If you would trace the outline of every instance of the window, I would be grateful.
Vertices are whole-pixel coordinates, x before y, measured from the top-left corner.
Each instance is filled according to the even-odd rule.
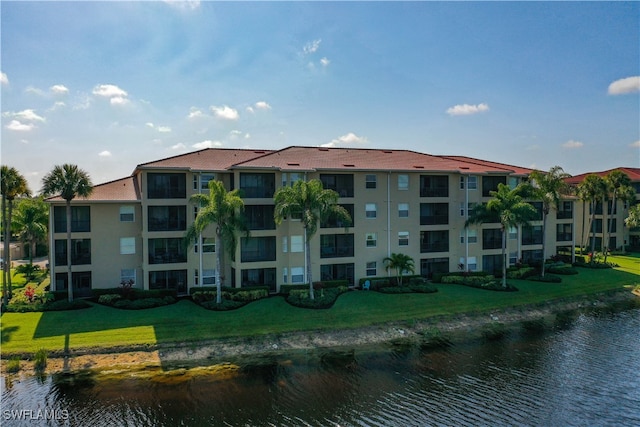
[[[246,220],[248,228],[251,230],[273,230],[276,228],[274,220],[274,205],[245,205],[244,210],[244,216]]]
[[[556,241],[572,241],[572,224],[568,223],[570,224],[557,224],[556,227]]]
[[[471,211],[473,209],[474,205],[474,203],[469,203],[467,204],[467,208],[465,211],[465,204],[464,202],[460,202],[460,216],[462,217],[466,217],[467,213]]]
[[[398,190],[408,190],[409,188],[409,175],[404,174],[400,174],[399,176],[398,174]]]
[[[288,269],[289,268],[285,267],[283,269],[283,283],[288,283]]]
[[[377,207],[375,203],[368,203],[365,205],[366,217],[366,218],[371,219],[375,219],[377,216]]]
[[[186,198],[186,174],[172,173],[147,173],[147,197],[150,199],[167,199]]]
[[[491,197],[491,191],[497,191],[498,184],[503,183],[501,184],[506,184],[506,176],[482,176],[482,197]]]
[[[468,260],[467,267],[469,271],[476,271],[477,269],[477,258],[475,257],[469,257]]]
[[[121,269],[121,276],[120,274],[121,279],[120,282],[121,284],[130,283],[134,286],[135,286],[136,280],[136,270],[134,269]]]
[[[288,236],[283,236],[282,239],[282,247],[283,253],[287,253],[288,251]]]
[[[292,267],[291,270],[291,283],[296,284],[303,283],[304,281],[304,267]]]
[[[176,290],[178,294],[185,294],[187,291],[187,270],[171,270],[167,271],[149,271],[149,289],[172,289]]]
[[[156,239],[148,239],[149,253],[149,264],[162,264],[186,262],[187,258],[185,247],[181,238],[160,238]]]
[[[148,206],[148,231],[182,231],[186,230],[186,208],[185,204],[180,206]]]
[[[246,198],[272,198],[275,190],[275,173],[240,173],[240,188],[242,196]]]
[[[120,238],[120,254],[135,254],[136,251],[135,246],[135,237],[123,237],[125,238]]]
[[[500,249],[502,246],[502,236],[501,231],[498,227],[498,229],[483,229],[482,231],[483,245],[483,249]]]
[[[194,283],[196,286],[200,286],[215,285],[215,276],[216,270],[214,269],[203,270],[203,279],[202,284],[200,283],[199,276],[199,270],[197,269],[195,270],[194,279]]]
[[[377,233],[366,233],[366,247],[376,247],[377,245]]]
[[[330,215],[325,221],[321,221],[320,228],[343,228],[347,225],[343,221],[339,219],[334,215]],[[340,206],[344,208],[349,214],[351,221],[348,225],[350,226],[354,226],[354,204],[340,204]]]
[[[321,258],[352,257],[354,256],[354,234],[350,233],[351,234],[329,234],[320,236],[320,244]]]
[[[75,297],[92,297],[92,274],[89,270],[88,272],[72,272],[72,286]],[[66,290],[68,286],[68,272],[63,273],[56,273],[55,278],[56,290]]]
[[[71,244],[71,265],[84,265],[91,264],[91,239],[72,239]],[[67,265],[67,241],[62,239],[54,241],[55,249],[55,258],[54,265],[58,266]]]
[[[90,206],[71,206],[71,232],[90,232]],[[66,206],[54,206],[54,233],[66,233]]]
[[[477,188],[477,176],[476,176],[471,175],[467,177],[468,190],[476,190]]]
[[[527,245],[542,244],[543,237],[542,232],[542,226],[531,226],[529,227],[524,227],[522,230],[522,244]]]
[[[295,236],[291,236],[291,251],[292,253],[296,253],[303,252],[304,250],[304,243],[303,236],[301,235],[293,235]]]
[[[449,230],[443,230],[441,231],[422,231],[420,236],[421,244],[421,253],[436,252],[447,252],[449,249]]]
[[[374,260],[373,262],[367,262],[366,265],[366,270],[365,275],[368,276],[376,276],[377,274],[377,264]]]
[[[518,186],[519,182],[519,178],[515,177],[509,177],[508,180],[508,184],[510,189],[514,189]]]
[[[448,192],[449,188],[448,176],[436,175],[420,175],[420,197],[447,197],[449,196]]]
[[[373,174],[367,174],[365,178],[365,187],[368,189],[376,189],[377,187],[377,175]]]
[[[517,263],[518,259],[518,252],[516,251],[514,252],[509,252],[509,265],[514,265]]]
[[[468,229],[467,231],[468,243],[477,243],[477,230],[473,229]]]
[[[573,208],[573,203],[570,201],[562,201],[556,214],[557,214],[557,219],[572,219],[573,215],[573,211],[572,206]]]
[[[123,222],[134,222],[135,218],[135,207],[133,206],[121,206],[119,216],[120,214],[120,221]]]
[[[407,203],[399,203],[398,206],[398,215],[400,218],[404,218],[409,217],[409,204]]]
[[[208,193],[209,189],[208,184],[215,179],[215,174],[194,174],[193,179],[193,190],[204,192]],[[198,180],[201,183],[198,187]]]
[[[215,238],[204,238],[203,236],[202,241],[202,245],[203,253],[215,253],[216,247],[216,245]],[[194,252],[197,253],[199,252],[198,241],[196,237],[194,248]]]
[[[276,261],[276,240],[275,236],[268,236],[266,237],[250,237],[241,239],[241,261],[243,262]]]
[[[347,280],[351,286],[354,284],[354,263],[346,263],[344,264],[339,264],[321,265],[321,280]]]
[[[322,181],[324,189],[330,189],[336,191],[339,195],[339,197],[354,197],[354,183],[353,174],[320,174],[320,180]]]
[[[401,246],[408,246],[409,244],[409,232],[407,231],[402,231],[398,232],[398,245]]]
[[[448,224],[448,203],[420,203],[420,225],[444,225]]]
[[[432,278],[435,273],[449,273],[449,259],[445,257],[440,258],[420,259],[420,274],[425,277]]]
[[[260,285],[263,286],[268,286],[271,293],[276,291],[276,268],[258,268],[256,269],[245,269],[241,270],[241,286],[243,287]]]
[[[508,238],[511,240],[517,240],[518,236],[518,229],[515,227],[513,226],[509,228],[508,233]]]
[[[285,187],[289,185],[292,186],[298,181],[303,179],[304,175],[301,173],[293,173],[293,172],[288,174],[285,172],[283,173],[282,174],[282,187]]]

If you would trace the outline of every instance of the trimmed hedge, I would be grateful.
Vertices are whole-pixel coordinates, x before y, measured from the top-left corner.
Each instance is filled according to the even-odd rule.
[[[397,277],[393,276],[384,277],[376,276],[369,277],[364,277],[359,279],[358,285],[361,289],[365,281],[369,280],[371,288],[375,290],[376,289],[383,286],[397,286]],[[405,275],[402,279],[403,284],[409,283],[415,279],[423,279],[422,275]]]
[[[378,289],[379,292],[384,293],[390,294],[413,293],[433,293],[437,292],[437,288],[431,286],[426,284],[411,284],[407,286],[399,286],[385,287]]]
[[[487,272],[481,271],[476,271],[474,272],[462,272],[440,273],[434,273],[432,279],[433,283],[442,283],[442,278],[448,276],[471,277],[482,277],[491,276],[491,274]]]
[[[545,276],[535,275],[534,275],[527,277],[527,280],[534,281],[549,283],[561,283],[562,279],[560,277],[552,275],[553,274],[545,274]]]
[[[303,290],[294,289],[290,291],[286,299],[288,303],[294,306],[302,308],[325,309],[332,307],[339,295],[348,291],[348,286],[340,286],[314,291],[314,300],[309,299],[309,289]]]
[[[314,289],[330,289],[334,288],[343,287],[343,286],[348,288],[349,284],[349,280],[330,280],[326,281],[314,282]],[[286,285],[281,285],[279,293],[284,296],[289,295],[291,291],[298,290],[309,291],[309,285],[307,282],[306,284]]]
[[[241,289],[231,292],[225,289],[222,292],[222,299],[227,300],[245,302],[249,302],[268,297],[268,288],[264,289],[255,289],[251,290]],[[194,302],[200,304],[204,302],[215,301],[217,298],[217,291],[206,290],[205,291],[193,292],[191,296]]]
[[[236,287],[222,286],[221,288],[223,292],[233,293],[245,291],[264,290],[268,293],[270,289],[268,286],[249,286],[237,288]],[[192,295],[197,292],[217,292],[217,286],[202,286],[200,287],[195,287],[189,288],[189,294]]]
[[[137,300],[135,299],[158,298],[163,298],[169,296],[177,299],[177,291],[170,289],[159,289],[145,290],[137,288],[131,288],[124,291],[120,286],[115,288],[92,289],[92,297],[97,300],[103,295],[113,294],[117,294],[130,299]],[[59,291],[66,294],[67,290],[63,291]]]

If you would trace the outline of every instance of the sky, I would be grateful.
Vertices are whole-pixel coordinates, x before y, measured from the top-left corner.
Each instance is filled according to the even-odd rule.
[[[636,2],[212,2],[206,1],[64,2],[1,1],[0,6],[1,163],[18,168],[36,194],[41,188],[41,178],[57,164],[74,163],[89,173],[95,185],[130,175],[138,164],[210,147],[280,149],[290,145],[406,149],[437,155],[462,155],[545,170],[558,164],[571,175],[620,167],[640,167],[640,3]]]

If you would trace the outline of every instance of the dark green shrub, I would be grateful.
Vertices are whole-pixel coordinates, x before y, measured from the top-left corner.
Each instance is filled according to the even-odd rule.
[[[536,274],[537,270],[535,268],[526,266],[528,267],[515,268],[511,268],[507,270],[507,279],[523,279]]]
[[[47,351],[43,348],[41,348],[35,353],[34,358],[34,369],[38,372],[42,372],[46,368],[48,355]]]
[[[103,294],[105,295],[101,295],[98,299],[98,302],[102,304],[111,305],[117,300],[123,299],[122,298],[122,296],[118,294]]]
[[[560,283],[563,281],[560,277],[549,274],[544,275],[546,276],[535,275],[527,277],[527,280],[548,283]]]
[[[168,305],[176,302],[175,298],[170,296],[166,296],[161,298],[146,298],[130,300],[124,299],[118,299],[113,302],[112,306],[116,308],[134,310],[152,308]]]
[[[426,284],[412,284],[405,286],[391,286],[385,287],[378,289],[379,292],[384,293],[390,294],[413,293],[433,293],[438,292],[436,288]]]
[[[45,307],[45,311],[56,311],[71,310],[89,308],[92,306],[84,300],[73,300],[71,303],[67,300],[60,300],[58,301],[53,301],[48,303]]]
[[[563,275],[573,275],[578,274],[578,270],[570,265],[566,265],[560,266],[554,266],[546,268],[546,272]]]
[[[20,369],[20,357],[18,356],[12,356],[10,360],[8,361],[7,362],[6,367],[6,371],[9,373],[17,373]]]
[[[221,311],[225,311],[237,309],[247,304],[247,302],[236,301],[225,299],[223,299],[221,303],[217,304],[215,300],[209,301],[205,301],[200,304],[203,307],[210,310]]]
[[[300,290],[291,290],[285,300],[290,304],[297,307],[321,309],[330,308],[335,302],[338,296],[349,289],[345,286],[339,286],[341,287],[325,289],[321,292],[314,292],[314,300],[310,300],[308,291]]]

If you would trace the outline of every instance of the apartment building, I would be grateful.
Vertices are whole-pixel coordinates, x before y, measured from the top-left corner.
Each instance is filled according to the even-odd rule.
[[[603,250],[603,243],[608,236],[608,249],[613,250],[622,249],[622,246],[636,248],[640,248],[640,229],[629,229],[625,224],[625,220],[628,216],[629,203],[624,200],[617,200],[614,207],[613,200],[607,200],[605,210],[602,202],[596,203],[594,223],[595,247],[597,251]],[[575,205],[579,213],[576,217],[575,229],[577,234],[576,245],[591,248],[591,206],[578,200]],[[567,184],[577,187],[589,174],[595,174],[604,177],[614,170],[620,170],[629,177],[636,194],[636,200],[640,202],[640,168],[633,168],[622,167],[614,169],[580,174],[566,179]]]
[[[499,224],[485,224],[464,228],[470,206],[488,201],[500,182],[514,187],[531,173],[530,169],[461,156],[436,156],[408,150],[386,150],[292,146],[279,150],[207,149],[138,165],[129,177],[96,186],[90,198],[72,200],[72,281],[77,296],[89,295],[92,288],[115,288],[124,280],[133,280],[136,287],[147,289],[176,289],[179,294],[187,294],[189,288],[214,284],[216,245],[213,226],[187,248],[182,243],[184,232],[194,220],[198,208],[188,201],[193,194],[207,192],[209,180],[221,180],[228,189],[241,189],[245,204],[245,213],[251,232],[250,239],[241,238],[233,257],[224,255],[221,270],[223,284],[233,286],[267,285],[275,293],[284,284],[305,283],[304,235],[300,221],[290,217],[277,227],[273,219],[274,191],[302,179],[318,179],[339,194],[339,203],[351,213],[354,222],[347,228],[333,219],[323,223],[310,243],[313,280],[347,279],[353,285],[362,277],[386,276],[383,259],[391,253],[406,253],[414,259],[418,274],[429,276],[436,272],[467,270],[501,270],[501,233]],[[66,223],[64,199],[51,198],[51,275],[55,289],[67,289]],[[540,214],[530,227],[510,230],[508,242],[509,263],[542,259],[542,205],[534,202]],[[575,242],[574,202],[570,200],[563,203],[558,215],[550,215],[548,225],[558,233],[547,233],[547,256],[560,247],[571,248]]]

